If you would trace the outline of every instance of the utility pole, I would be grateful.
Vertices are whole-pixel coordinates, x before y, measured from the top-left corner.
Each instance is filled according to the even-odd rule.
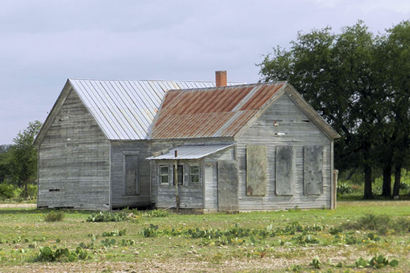
[[[176,195],[176,209],[177,213],[179,212],[180,204],[179,190],[178,179],[178,162],[177,158],[178,154],[176,149],[174,152],[175,159],[174,164],[174,179]]]

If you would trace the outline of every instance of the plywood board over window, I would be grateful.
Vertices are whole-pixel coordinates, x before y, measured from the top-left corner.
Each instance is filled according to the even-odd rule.
[[[295,170],[296,172],[295,161],[294,148],[291,146],[278,146],[276,149],[276,166],[275,191],[277,195],[293,195],[292,188],[293,188],[293,184],[295,180]]]
[[[218,186],[218,209],[222,211],[234,211],[238,210],[238,170],[236,162],[231,160],[219,160],[217,164]]]
[[[320,195],[323,191],[323,176],[322,172],[323,166],[323,146],[305,146],[304,149],[304,195]]]
[[[247,187],[246,191],[248,196],[266,196],[267,176],[267,159],[266,146],[262,145],[247,145]]]

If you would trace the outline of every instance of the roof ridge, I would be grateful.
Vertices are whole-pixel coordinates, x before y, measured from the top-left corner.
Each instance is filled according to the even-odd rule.
[[[117,81],[124,82],[128,81],[135,82],[172,82],[176,83],[180,82],[189,83],[216,83],[212,80],[176,80],[156,79],[150,79],[152,80],[142,79],[137,80],[135,79],[97,79],[77,78],[68,78],[68,80],[75,81],[94,81],[113,82]],[[242,82],[229,82],[229,84],[241,85],[245,83]]]
[[[226,89],[240,88],[249,87],[253,87],[265,85],[273,85],[284,84],[289,83],[286,81],[278,81],[274,82],[264,82],[252,83],[248,83],[236,84],[218,87],[202,87],[198,88],[178,89],[171,89],[166,92],[174,91],[187,92],[191,92],[196,91],[194,92],[203,91],[214,91]]]

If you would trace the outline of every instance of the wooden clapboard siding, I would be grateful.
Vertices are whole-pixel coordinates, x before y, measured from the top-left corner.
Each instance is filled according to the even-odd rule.
[[[204,211],[209,212],[213,212],[219,210],[220,208],[218,200],[218,188],[219,184],[218,177],[218,162],[223,161],[235,161],[234,147],[231,147],[227,149],[214,154],[209,156],[204,159],[203,170],[204,168],[203,177],[205,182],[204,187]],[[227,206],[227,209],[232,210],[238,207],[237,199],[235,200],[231,199],[226,201],[232,202]],[[238,183],[234,180],[230,182]],[[237,195],[237,190],[233,192]],[[232,177],[234,179],[235,172]],[[237,189],[237,187],[234,188]]]
[[[332,159],[331,149],[332,141],[315,126],[301,110],[293,102],[289,96],[285,93],[263,112],[240,136],[236,137],[236,155],[238,162],[239,184],[238,193],[240,210],[262,210],[291,208],[297,206],[301,208],[313,208],[330,207]],[[246,196],[246,144],[261,145],[266,145],[268,161],[267,167],[268,181],[266,190],[267,194],[263,197],[251,196]],[[293,146],[294,151],[296,168],[295,173],[296,180],[292,186],[292,195],[286,196],[280,196],[275,194],[275,157],[277,146]],[[304,177],[303,146],[323,146],[323,190],[322,194],[316,195],[305,195],[303,181]],[[276,121],[277,126],[273,126]],[[285,135],[280,135],[280,133],[285,133]]]
[[[203,159],[195,160],[179,160],[179,164],[184,164],[184,177],[188,178],[188,166],[191,164],[198,164],[200,167],[200,184],[191,184],[187,183],[183,186],[179,186],[181,208],[203,209],[207,211],[217,211],[217,173],[216,164],[218,160],[232,160],[234,157],[234,148],[228,148],[228,149],[218,152]],[[156,206],[160,208],[170,208],[176,206],[175,195],[175,187],[172,183],[173,179],[172,165],[174,164],[174,160],[153,160],[151,163],[151,177],[152,199]],[[190,144],[211,144],[230,143],[234,140],[231,138],[206,138],[202,139],[189,139],[167,140],[155,140],[151,142],[151,153],[155,154],[163,152],[167,152],[171,149],[178,146]],[[169,165],[170,171],[170,185],[159,185],[158,165]]]
[[[110,203],[110,162],[110,144],[90,113],[83,104],[74,90],[68,90],[69,94],[58,112],[52,117],[53,121],[47,131],[39,148],[38,176],[39,180],[38,207],[71,207],[81,209],[110,209]]]
[[[150,170],[150,163],[146,158],[150,156],[150,145],[148,141],[112,141],[111,146],[111,200],[113,208],[124,207],[150,206],[152,203],[151,197]],[[127,194],[126,185],[126,158],[129,156],[136,157],[137,165],[137,177],[139,188],[136,194]]]

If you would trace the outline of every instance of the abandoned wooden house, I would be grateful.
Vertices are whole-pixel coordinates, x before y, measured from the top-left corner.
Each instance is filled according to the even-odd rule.
[[[335,185],[333,179],[333,140],[339,136],[301,96],[292,86],[285,82],[232,85],[227,85],[225,72],[217,72],[217,84],[209,82],[133,81],[68,80],[35,141],[39,151],[38,170],[38,207],[104,210],[121,207],[153,206],[160,208],[184,208],[205,211],[243,211],[294,208],[333,208],[335,203]]]

